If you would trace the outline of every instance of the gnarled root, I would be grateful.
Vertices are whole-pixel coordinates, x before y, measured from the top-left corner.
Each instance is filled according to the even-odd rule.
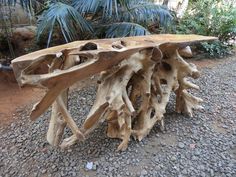
[[[190,88],[199,89],[196,85],[186,80],[186,77],[191,77],[195,78],[199,77],[199,73],[196,67],[192,64],[187,63],[179,56],[177,48],[169,54],[168,51],[164,51],[165,57],[161,63],[162,53],[158,48],[149,48],[132,55],[127,59],[123,61],[116,67],[102,73],[98,88],[96,101],[89,114],[82,128],[82,132],[87,135],[97,126],[99,122],[106,120],[108,123],[107,133],[108,137],[123,139],[117,150],[124,150],[128,147],[128,143],[131,135],[140,141],[151,132],[150,131],[157,122],[159,122],[163,131],[164,127],[164,114],[166,110],[166,106],[169,100],[171,92],[174,91],[177,96],[176,111],[191,113],[193,108],[199,108],[198,103],[202,100],[193,96],[186,91]]]
[[[71,130],[72,130],[73,135],[71,136],[74,138],[71,138],[64,140],[62,145],[60,146],[64,148],[70,146],[76,142],[76,140],[80,139],[84,140],[84,136],[77,126],[73,119],[67,110],[68,94],[69,89],[67,89],[61,93],[53,104],[52,108],[51,119],[49,124],[49,128],[47,134],[47,139],[50,144],[54,146],[58,146],[60,144],[61,140],[63,137],[65,127],[66,127],[67,124]],[[78,60],[78,57],[72,57],[70,56],[66,58],[64,64],[57,62],[60,61],[56,58],[49,68],[49,72],[53,72],[58,69],[60,68],[67,69],[75,65],[76,60]]]
[[[67,98],[67,91],[63,91],[57,98],[52,108],[52,115],[47,138],[50,144],[57,146],[60,142],[66,125],[71,129],[73,134],[71,137],[64,139],[60,147],[66,148],[74,144],[79,140],[83,140],[98,126],[99,122],[108,121],[107,134],[108,137],[121,139],[122,141],[116,150],[124,150],[128,147],[128,143],[131,135],[140,141],[147,136],[155,124],[159,122],[161,130],[164,130],[164,115],[166,111],[166,106],[169,100],[172,91],[176,92],[176,111],[180,113],[186,113],[192,116],[192,109],[201,108],[199,104],[202,100],[188,93],[186,89],[199,89],[198,86],[188,81],[187,77],[199,78],[199,73],[195,65],[186,63],[178,53],[178,49],[173,46],[172,50],[161,50],[157,48],[147,48],[133,54],[128,58],[116,66],[106,71],[101,72],[101,76],[98,82],[98,87],[96,99],[94,104],[84,123],[79,130],[66,108]],[[66,66],[73,66],[73,62]],[[164,59],[162,55],[164,53]]]
[[[189,89],[199,89],[198,86],[188,81],[189,76],[195,79],[199,77],[199,72],[194,64],[187,64],[180,55],[188,57],[192,55],[190,48],[183,48],[193,43],[214,40],[217,38],[195,35],[180,35],[162,34],[160,35],[153,35],[118,38],[98,40],[89,40],[79,41],[42,50],[31,53],[13,60],[12,64],[15,75],[20,86],[29,85],[38,86],[47,90],[47,92],[38,104],[34,106],[30,115],[30,120],[35,120],[47,110],[52,104],[52,109],[51,118],[47,135],[48,142],[52,145],[57,146],[61,143],[60,147],[65,148],[69,147],[81,140],[83,140],[98,126],[100,122],[108,121],[107,135],[112,138],[118,138],[122,140],[121,144],[118,146],[118,150],[125,150],[132,135],[136,139],[141,140],[148,135],[153,126],[157,123],[161,124],[161,129],[164,130],[164,116],[169,99],[172,91],[176,94],[176,111],[180,113],[186,113],[191,116],[193,115],[193,109],[203,108],[200,105],[201,99],[190,94]],[[98,87],[96,99],[82,127],[78,127],[69,112],[67,107],[69,87],[75,83],[100,73],[101,75]],[[71,130],[73,135],[63,140],[63,133],[67,125]]]
[[[172,57],[176,60],[172,60],[174,61],[173,64],[174,65],[178,66],[178,77],[177,75],[179,86],[177,90],[175,90],[176,96],[176,112],[181,113],[185,113],[192,117],[193,115],[193,109],[202,109],[203,107],[199,105],[203,100],[197,97],[192,95],[193,94],[188,93],[187,89],[192,89],[199,90],[199,86],[196,85],[187,80],[187,77],[191,77],[195,79],[199,77],[201,75],[200,74],[195,65],[191,63],[189,64],[182,59],[180,55],[179,56],[177,51],[176,54]]]
[[[113,69],[102,74],[101,78],[99,82],[100,82],[97,93],[97,97],[94,105],[88,117],[85,122],[83,127],[83,131],[87,134],[92,130],[99,120],[101,121],[105,120],[109,121],[108,122],[107,136],[114,138],[119,138],[123,140],[117,150],[123,150],[127,148],[130,137],[131,131],[131,116],[135,111],[131,102],[128,96],[127,90],[127,86],[129,81],[135,73],[136,73],[143,68],[142,62],[146,61],[147,57],[151,58],[152,54],[150,52],[151,49],[147,51],[145,50],[141,52],[131,55],[129,59],[122,61],[118,67],[118,68]],[[98,109],[100,105],[108,102],[108,106],[104,110],[103,115],[105,115],[103,120],[101,116],[97,116],[97,119],[92,119],[90,115]],[[93,126],[84,126],[90,124]]]

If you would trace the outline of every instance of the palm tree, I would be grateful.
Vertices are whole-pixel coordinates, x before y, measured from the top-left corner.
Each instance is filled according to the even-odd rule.
[[[37,39],[39,39],[43,36],[47,36],[47,47],[49,46],[54,32],[61,33],[65,42],[81,39],[102,38],[109,38],[130,36],[143,35],[149,34],[153,32],[160,33],[167,32],[170,28],[173,17],[170,11],[166,7],[154,4],[152,0],[18,0],[27,12],[32,15],[36,14],[38,18],[37,25]],[[11,4],[16,2],[17,0],[0,0]]]

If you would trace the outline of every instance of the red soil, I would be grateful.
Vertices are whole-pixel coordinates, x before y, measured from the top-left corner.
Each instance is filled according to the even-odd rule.
[[[4,74],[0,72],[0,126],[7,125],[9,125],[14,119],[12,115],[16,113],[17,109],[22,108],[35,102],[41,98],[44,93],[44,91],[40,89],[36,88],[29,88],[31,87],[25,88],[20,88],[17,84],[16,82],[12,81],[14,79],[4,76]]]

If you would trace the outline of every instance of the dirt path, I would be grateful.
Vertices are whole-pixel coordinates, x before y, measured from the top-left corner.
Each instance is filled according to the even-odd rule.
[[[11,82],[1,78],[0,83],[0,126],[5,126],[10,124],[17,117],[13,115],[19,110],[35,102],[41,98],[44,92],[43,90],[36,88],[20,88],[17,83]]]

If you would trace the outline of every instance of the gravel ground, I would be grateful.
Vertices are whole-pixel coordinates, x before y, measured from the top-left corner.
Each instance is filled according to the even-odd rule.
[[[45,137],[48,126],[48,121],[49,112],[45,113],[42,117],[35,122],[30,122],[28,116],[28,109],[20,109],[15,116],[19,117],[16,122],[7,127],[0,127],[0,176],[69,176],[157,176],[165,176],[169,177],[174,176],[183,177],[188,176],[193,177],[197,176],[202,177],[207,176],[230,177],[236,176],[236,66],[236,59],[227,59],[224,63],[209,69],[205,68],[200,79],[195,82],[203,89],[197,94],[204,99],[205,111],[196,111],[193,118],[174,113],[174,103],[169,103],[167,108],[166,121],[166,131],[161,133],[157,125],[142,142],[138,142],[132,139],[126,152],[114,152],[121,140],[111,139],[107,138],[105,134],[106,127],[105,123],[99,126],[86,141],[75,146],[71,149],[65,151],[49,146]],[[94,99],[95,87],[91,87],[73,92],[70,98],[71,113],[75,118],[78,124],[82,123],[83,119],[89,111]],[[66,136],[72,134],[68,129]],[[174,96],[170,99],[173,100]]]

